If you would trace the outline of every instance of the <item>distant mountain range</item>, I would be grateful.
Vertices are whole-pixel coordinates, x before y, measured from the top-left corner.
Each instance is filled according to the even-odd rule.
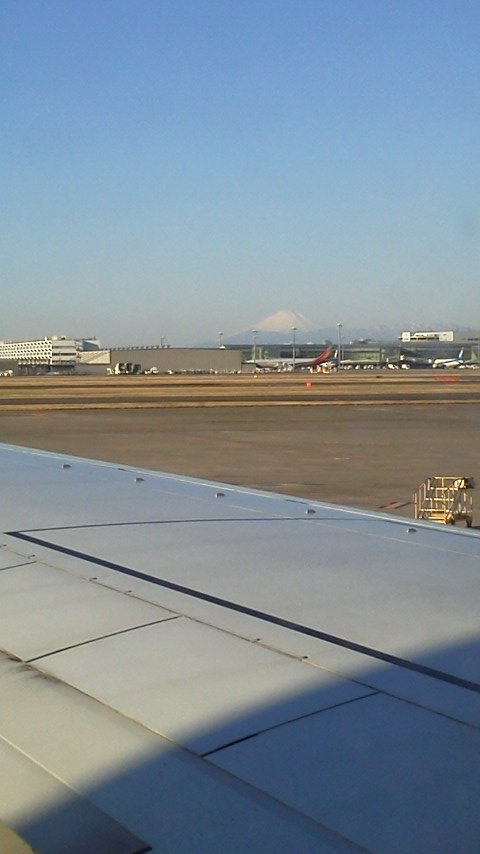
[[[223,335],[223,342],[224,346],[246,344],[252,343],[255,329],[257,344],[280,344],[291,343],[293,339],[293,331],[295,327],[295,339],[298,344],[332,342],[337,342],[339,330],[337,326],[328,326],[321,328],[316,328],[300,313],[288,310],[281,310],[254,324],[250,328],[231,335]],[[397,340],[401,331],[398,327],[379,326],[362,327],[341,325],[342,340],[346,343],[360,339],[387,340]]]
[[[222,344],[226,346],[252,344],[254,336],[258,345],[280,344],[292,344],[295,328],[295,341],[299,344],[310,344],[337,343],[339,335],[339,326],[334,325],[317,328],[299,312],[288,310],[281,310],[254,324],[249,328],[230,335],[222,333]],[[385,325],[360,326],[341,324],[341,334],[343,343],[347,344],[353,341],[398,341],[402,331],[413,330],[454,330],[464,333],[473,333],[471,328],[455,326],[450,323],[417,324],[407,322],[396,327]],[[212,342],[204,342],[201,346],[218,346],[219,340]]]

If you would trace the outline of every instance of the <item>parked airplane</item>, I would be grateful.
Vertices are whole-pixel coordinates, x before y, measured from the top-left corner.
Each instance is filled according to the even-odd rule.
[[[314,369],[336,359],[336,352],[330,344],[320,354],[315,357],[303,358],[293,358],[293,355],[286,358],[281,357],[250,360],[247,360],[245,364],[254,364],[258,369],[277,371],[291,371],[295,369],[306,368]]]
[[[480,658],[479,654],[480,540],[478,534],[390,516],[134,468],[0,445],[2,524],[0,562],[0,821],[11,827],[37,852],[136,854],[175,851],[187,854],[361,854],[431,854],[478,851],[480,836]]]
[[[426,369],[431,367],[431,362],[428,358],[413,351],[404,351],[400,356],[397,365],[399,368],[408,369]]]
[[[463,356],[464,351],[463,348],[459,351],[458,357],[454,358],[437,358],[433,360],[431,364],[432,368],[457,368],[463,366],[465,363]]]

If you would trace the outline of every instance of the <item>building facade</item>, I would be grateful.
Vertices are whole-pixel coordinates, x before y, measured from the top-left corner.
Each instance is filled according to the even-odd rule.
[[[133,370],[137,373],[154,370],[159,373],[233,373],[241,372],[242,362],[242,356],[241,351],[224,348],[184,348],[153,346],[140,347],[112,348],[110,352],[110,363],[113,371],[119,366],[123,366],[121,372],[125,371],[129,373]]]
[[[64,372],[73,371],[77,360],[77,349],[75,340],[60,336],[51,336],[53,337],[29,341],[5,342],[0,342],[0,360],[14,362],[20,367],[29,367],[43,369],[47,372],[57,371]]]

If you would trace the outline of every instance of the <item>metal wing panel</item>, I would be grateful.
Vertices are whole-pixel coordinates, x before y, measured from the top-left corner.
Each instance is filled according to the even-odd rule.
[[[84,643],[109,634],[128,631],[136,627],[172,618],[172,613],[143,601],[128,598],[121,594],[98,586],[91,582],[75,578],[61,570],[37,563],[2,570],[0,584],[1,597],[0,606],[0,648],[25,660],[31,660],[58,650]]]
[[[34,666],[26,666],[0,655],[0,755],[2,762],[0,814],[42,853],[55,854],[98,851],[107,854],[105,830],[124,830],[124,839],[144,839],[141,850],[219,854],[232,850],[260,854],[276,854],[281,850],[315,854],[355,854],[359,848],[304,816],[284,806],[263,793],[56,680],[43,676]],[[115,854],[131,852],[117,844]],[[15,772],[15,784],[9,781]]]
[[[307,815],[326,823],[370,852],[395,854],[432,852],[436,854],[479,850],[480,818],[478,808],[478,771],[480,764],[480,732],[391,697],[376,695],[300,720],[219,752],[211,757],[211,761]]]
[[[151,849],[147,844],[85,799],[78,795],[11,746],[0,740],[0,763],[2,770],[0,781],[0,815],[2,820],[38,851],[50,854],[65,854],[65,840],[69,838],[68,847],[69,854],[119,854],[143,854]],[[46,813],[56,813],[56,826],[54,832],[42,822],[40,816]]]
[[[463,534],[356,511],[73,459],[2,449],[6,475],[2,484],[5,500],[6,542],[21,560],[0,568],[0,607],[8,617],[0,628],[0,645],[23,658],[35,651],[45,654],[35,665],[54,676],[40,678],[13,661],[14,675],[0,671],[0,736],[75,789],[142,839],[160,847],[166,839],[172,850],[281,850],[299,851],[350,850],[359,844],[371,851],[442,851],[458,837],[463,852],[480,836],[480,824],[470,796],[480,785],[478,754],[480,680],[477,605],[479,591],[480,539],[475,533]],[[116,736],[126,726],[147,752],[132,763],[119,747],[119,765],[113,769],[107,731]],[[65,760],[61,760],[44,726],[46,684],[55,697],[55,732],[61,727]],[[82,758],[85,776],[69,772],[95,725],[100,733],[93,753]],[[21,724],[8,710],[8,700],[16,695],[22,709]],[[39,721],[29,723],[26,700],[31,690]],[[163,733],[205,756],[195,756],[161,737]],[[225,821],[215,819],[214,805],[225,807]],[[26,626],[32,614],[32,638],[18,626]],[[104,612],[106,632],[95,633]],[[142,621],[149,609],[161,619]],[[187,822],[181,812],[191,795]],[[82,729],[80,709],[90,723]],[[34,493],[44,483],[41,503]],[[100,710],[101,727],[90,709]]]
[[[15,550],[10,550],[5,543],[0,543],[0,572],[6,569],[11,569],[23,566],[28,565],[35,561],[35,558]]]
[[[39,668],[153,730],[199,754],[204,754],[222,746],[328,707],[351,701],[372,691],[306,664],[209,627],[182,618],[102,640],[57,654],[37,662]]]
[[[142,524],[118,526],[113,545],[109,526],[42,532],[42,541],[68,553],[75,552],[94,573],[102,573],[102,582],[218,627],[294,655],[360,680],[368,673],[369,686],[399,691],[400,695],[472,722],[480,722],[479,697],[469,694],[467,700],[450,687],[460,681],[480,682],[479,656],[475,654],[478,632],[477,600],[480,595],[478,559],[470,553],[472,541],[468,535],[451,537],[426,527],[416,529],[413,543],[406,524],[374,519],[360,521],[361,536],[347,528],[341,535],[323,522],[276,518],[247,521]],[[426,680],[405,677],[404,671],[384,666],[392,656],[426,676]],[[443,688],[428,678],[428,669],[452,675]],[[436,544],[438,535],[454,545],[445,553]],[[299,584],[298,557],[301,553],[303,562]],[[352,655],[343,654],[343,640]],[[355,522],[350,511],[348,526]]]
[[[373,647],[383,646],[392,652],[427,649],[433,644],[455,642],[476,634],[478,625],[476,603],[480,594],[480,577],[477,558],[459,548],[446,553],[431,545],[431,531],[418,529],[414,543],[405,526],[395,525],[391,536],[386,523],[380,530],[378,523],[371,522],[368,533],[339,529],[317,522],[277,519],[249,521],[222,519],[216,521],[139,524],[45,531],[38,538],[59,548],[93,558],[92,567],[102,561],[122,567],[130,567],[155,579],[164,579],[232,601],[253,605],[251,591],[255,589],[255,607],[310,625],[322,625],[324,631],[349,637]],[[391,596],[392,572],[395,576],[395,598]],[[302,584],[298,585],[299,559],[301,563]],[[431,604],[427,612],[424,606],[426,600]],[[455,574],[450,570],[455,560]]]
[[[238,516],[238,508],[229,509],[228,504],[222,500],[226,494],[235,495],[235,489],[201,481],[189,480],[175,476],[73,458],[62,457],[50,453],[15,449],[0,444],[0,454],[3,448],[2,486],[6,493],[15,496],[15,500],[7,503],[3,509],[3,530],[26,528],[33,529],[52,528],[52,519],[59,519],[61,527],[79,527],[86,525],[94,527],[98,524],[131,522],[137,519],[143,522],[163,520],[215,518],[222,514]],[[245,512],[250,516],[254,515],[255,500],[245,503]],[[261,503],[261,512],[265,512],[265,497]],[[270,500],[272,504],[276,501],[273,495]]]

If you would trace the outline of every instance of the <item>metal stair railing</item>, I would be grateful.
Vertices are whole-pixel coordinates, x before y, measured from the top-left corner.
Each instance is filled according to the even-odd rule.
[[[415,519],[428,519],[444,524],[450,524],[454,525],[456,521],[462,520],[466,522],[467,527],[471,527],[473,518],[473,500],[472,491],[475,485],[473,478],[450,476],[435,476],[425,480],[418,488],[414,496]]]

